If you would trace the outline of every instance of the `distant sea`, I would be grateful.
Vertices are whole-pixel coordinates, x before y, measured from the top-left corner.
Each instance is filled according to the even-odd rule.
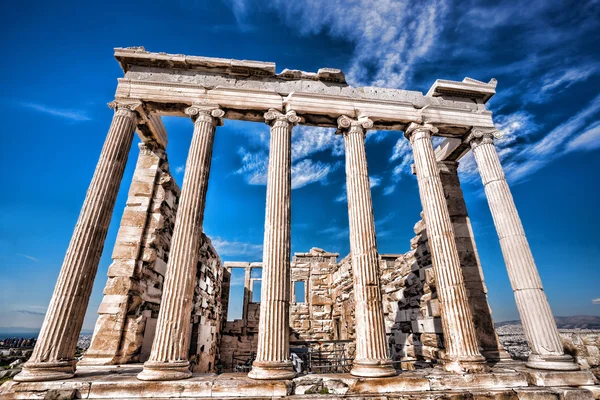
[[[14,329],[8,328],[0,328],[0,340],[8,338],[23,338],[28,339],[32,338],[37,338],[39,334],[39,330],[18,328]],[[94,332],[85,329],[81,331],[81,335],[90,335]]]
[[[9,338],[22,338],[29,339],[33,337],[33,338],[37,338],[39,331],[30,331],[28,332],[0,332],[0,340],[3,340]]]

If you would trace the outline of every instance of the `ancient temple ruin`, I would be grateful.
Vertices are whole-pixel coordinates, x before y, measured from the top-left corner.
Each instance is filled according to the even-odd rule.
[[[134,47],[114,49],[124,74],[116,89],[113,120],[80,214],[33,354],[13,383],[3,386],[0,393],[9,399],[61,391],[88,398],[127,397],[241,397],[268,398],[298,394],[384,396],[427,394],[428,398],[442,398],[447,391],[485,398],[532,398],[544,392],[553,398],[587,399],[598,393],[595,377],[565,352],[494,144],[500,134],[485,103],[495,94],[496,80],[485,83],[466,77],[462,82],[437,80],[427,94],[405,90],[348,86],[340,69],[323,68],[314,73],[286,69],[278,74],[274,63],[155,53]],[[223,263],[202,228],[214,136],[226,119],[265,122],[271,126],[263,259]],[[351,253],[345,257],[317,248],[290,255],[291,191],[291,145],[294,126],[298,124],[336,128],[345,150]],[[369,130],[401,130],[411,145],[423,212],[414,227],[415,237],[410,243],[398,243],[398,254],[378,254],[364,137]],[[531,353],[527,363],[511,360],[498,341],[487,300],[484,277],[457,172],[459,159],[472,150],[482,179]],[[137,162],[120,226],[91,346],[80,361],[75,359],[75,350],[134,133],[141,137]],[[167,156],[168,136],[160,118],[165,115],[191,118],[195,127],[181,187],[170,172]],[[244,285],[241,318],[227,318],[233,271],[243,272]],[[432,144],[433,135],[446,138],[436,149]]]

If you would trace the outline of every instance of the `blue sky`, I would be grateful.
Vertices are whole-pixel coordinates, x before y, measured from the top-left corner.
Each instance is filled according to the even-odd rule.
[[[438,0],[410,1],[264,1],[236,0],[232,1],[3,2],[0,46],[2,51],[0,107],[5,174],[0,206],[0,327],[37,327],[41,322],[112,116],[105,104],[113,99],[117,79],[123,74],[112,55],[114,47],[144,46],[151,51],[277,62],[277,71],[287,68],[314,71],[322,67],[342,68],[353,86],[373,85],[426,91],[436,79],[462,80],[466,76],[485,81],[498,78],[498,93],[489,103],[498,126],[507,136],[497,144],[544,284],[555,315],[600,314],[600,215],[598,211],[600,155],[600,66],[599,1],[561,1],[494,2]],[[228,121],[217,131],[204,227],[224,260],[260,261],[263,234],[268,128],[265,124]],[[349,249],[342,138],[325,129],[303,128],[294,130],[294,170],[292,250],[300,253],[314,246],[346,255]],[[408,171],[412,161],[408,144],[400,132],[377,132],[368,136],[367,149],[380,253],[406,253],[420,209],[416,180]],[[461,177],[489,292],[490,302],[496,321],[518,318],[498,241],[476,168],[470,156],[461,164]],[[119,195],[83,329],[92,330],[137,153],[134,145]],[[170,140],[168,151],[172,168],[180,183],[192,132],[192,122],[182,118],[164,118]]]

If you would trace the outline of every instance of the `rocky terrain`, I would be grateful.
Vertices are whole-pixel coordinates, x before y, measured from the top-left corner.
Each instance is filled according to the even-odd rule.
[[[591,369],[596,376],[600,378],[600,328],[589,329],[572,326],[581,326],[577,320],[582,321],[581,318],[573,319],[574,317],[565,318],[557,317],[557,324],[567,353],[572,354],[583,369]],[[514,359],[526,360],[530,353],[528,348],[527,341],[524,335],[522,325],[516,321],[510,321],[497,324],[496,330],[502,345]],[[598,326],[589,322],[600,317],[587,316],[583,317],[593,317],[585,320],[582,325],[589,326]]]

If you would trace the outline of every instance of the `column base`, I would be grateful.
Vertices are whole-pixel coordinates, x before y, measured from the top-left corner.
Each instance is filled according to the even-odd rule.
[[[39,363],[29,362],[25,363],[21,372],[14,377],[14,380],[18,382],[28,382],[47,381],[68,379],[74,377],[75,371],[76,360],[71,360],[67,361],[47,362],[37,362]]]
[[[564,354],[565,355],[535,355],[533,354],[529,356],[526,366],[530,368],[545,370],[570,371],[575,371],[580,369],[579,365],[576,364],[572,356]]]
[[[296,375],[291,361],[276,362],[262,361],[254,361],[251,370],[248,374],[248,377],[253,379],[264,380],[289,379],[293,379]]]
[[[117,365],[120,363],[115,362],[114,359],[116,357],[94,357],[86,356],[84,355],[82,359],[77,363],[77,366],[98,366],[113,365]]]
[[[137,379],[145,381],[163,381],[178,380],[190,378],[193,375],[189,369],[189,363],[186,359],[185,361],[171,362],[148,362],[144,363],[143,371],[137,375]]]
[[[352,370],[351,368],[350,374],[354,376],[363,377],[389,377],[394,376],[398,374],[390,360],[354,360]]]
[[[494,362],[509,361],[513,360],[509,353],[505,350],[501,348],[497,349],[492,349],[482,350],[481,352],[482,356],[486,359],[487,362]]]
[[[475,373],[486,372],[490,370],[486,363],[486,359],[480,355],[475,356],[468,356],[460,357],[453,359],[445,361],[443,365],[443,369],[448,372],[463,373]]]

